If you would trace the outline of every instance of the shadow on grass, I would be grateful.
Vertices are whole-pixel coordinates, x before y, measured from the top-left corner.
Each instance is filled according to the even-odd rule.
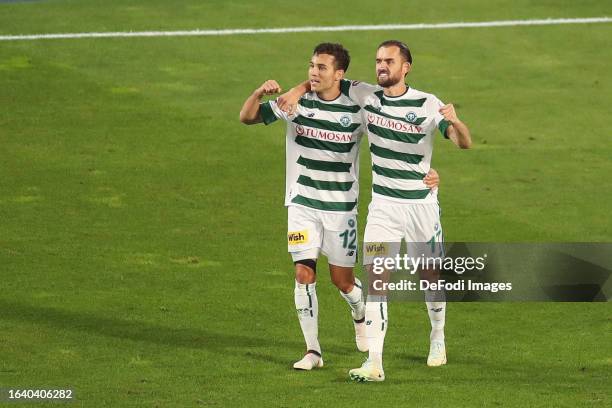
[[[411,362],[415,364],[425,364],[427,360],[427,355],[425,354],[418,354],[406,352],[398,352],[400,353],[395,353],[395,358],[397,358],[401,360],[402,361]]]
[[[104,317],[94,314],[82,312],[69,311],[5,300],[0,300],[1,319],[33,323],[65,330],[83,331],[91,334],[149,343],[166,346],[208,350],[215,352],[224,352],[237,349],[244,355],[249,356],[255,360],[260,361],[266,358],[270,361],[280,365],[287,366],[287,362],[274,357],[272,350],[268,356],[265,352],[251,353],[244,353],[246,349],[253,347],[304,349],[303,343],[286,339],[270,338],[263,333],[258,336],[248,336],[236,334],[214,332],[201,328],[175,328],[134,320],[130,320],[113,317]]]
[[[269,353],[261,352],[247,351],[244,355],[249,358],[266,364],[273,364],[284,368],[288,370],[293,370],[292,365],[293,361],[281,357],[276,353]]]

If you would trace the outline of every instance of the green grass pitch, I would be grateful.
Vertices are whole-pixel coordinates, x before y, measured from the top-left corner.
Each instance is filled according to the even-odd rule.
[[[384,39],[399,38],[411,45],[415,61],[409,83],[454,104],[473,132],[474,150],[460,151],[439,138],[432,163],[442,176],[440,195],[446,240],[509,242],[610,242],[612,81],[610,76],[612,24],[202,37],[53,40],[0,43],[0,387],[29,388],[73,387],[76,399],[70,406],[96,407],[279,406],[283,407],[370,406],[532,406],[603,407],[611,404],[612,328],[610,304],[528,303],[490,303],[450,304],[447,316],[448,365],[437,370],[425,366],[430,324],[423,304],[392,304],[385,350],[386,383],[352,384],[346,371],[361,364],[363,356],[355,350],[347,307],[332,286],[323,263],[319,269],[320,336],[327,367],[307,374],[289,369],[304,348],[293,304],[293,272],[285,241],[284,176],[284,130],[282,125],[246,127],[238,122],[238,112],[245,97],[266,79],[277,79],[285,88],[305,78],[312,47],[322,41],[342,42],[352,53],[348,78],[372,81],[375,46]],[[0,1],[0,35],[43,33],[474,21],[611,16],[612,6],[607,1],[447,1],[330,2],[164,1]],[[362,154],[362,191],[359,219],[362,232],[370,196],[367,154]]]

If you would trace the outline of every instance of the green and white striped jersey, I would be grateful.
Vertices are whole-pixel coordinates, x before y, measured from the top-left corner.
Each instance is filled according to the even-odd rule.
[[[321,211],[356,213],[359,188],[358,152],[363,132],[361,108],[343,94],[331,102],[319,98],[315,92],[309,92],[301,98],[295,113],[289,116],[279,108],[273,100],[261,104],[261,116],[266,125],[283,118],[287,123],[286,138],[286,185],[285,206],[298,205]]]
[[[438,128],[446,138],[446,130],[449,124],[438,111],[444,104],[435,96],[409,87],[403,95],[395,97],[384,96],[382,87],[356,81],[343,80],[341,86],[343,93],[363,108],[364,123],[367,131],[372,162],[372,201],[387,200],[405,203],[422,203],[437,202],[437,190],[429,190],[422,180],[430,169],[435,133]]]

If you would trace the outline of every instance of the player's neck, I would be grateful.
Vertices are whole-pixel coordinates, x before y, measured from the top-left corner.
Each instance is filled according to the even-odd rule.
[[[331,88],[327,90],[319,92],[317,92],[317,96],[322,100],[327,101],[332,101],[336,99],[340,96],[341,92],[339,87],[335,88]]]
[[[389,87],[386,87],[382,90],[384,90],[384,95],[387,96],[392,97],[396,97],[401,96],[407,92],[408,88],[408,86],[402,81],[401,81],[396,84]]]

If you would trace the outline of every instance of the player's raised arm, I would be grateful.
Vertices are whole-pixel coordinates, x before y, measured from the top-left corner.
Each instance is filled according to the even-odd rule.
[[[458,117],[452,104],[446,104],[439,109],[439,111],[450,124],[446,130],[446,136],[451,140],[459,147],[463,149],[467,149],[471,147],[472,143],[470,132],[468,128]]]
[[[245,124],[249,125],[263,122],[261,114],[261,101],[263,96],[276,94],[282,91],[280,85],[274,80],[267,80],[259,87],[246,99],[240,112],[240,121]]]
[[[340,85],[341,91],[354,101],[358,105],[362,107],[364,106],[366,97],[380,88],[374,85],[358,81],[353,81],[346,79],[342,79]],[[291,89],[277,98],[276,102],[278,107],[284,112],[291,114],[295,109],[300,98],[305,94],[311,91],[311,85],[310,81],[304,81]]]
[[[278,107],[283,111],[288,113],[292,113],[295,109],[300,98],[311,90],[311,86],[310,81],[305,81],[292,88],[288,91],[277,98],[276,102]]]

